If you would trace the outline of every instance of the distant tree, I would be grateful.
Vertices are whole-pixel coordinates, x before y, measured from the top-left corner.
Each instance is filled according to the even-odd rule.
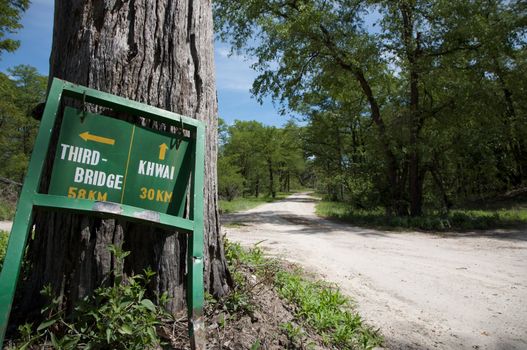
[[[44,101],[45,97],[48,77],[39,74],[36,68],[28,65],[18,65],[8,70],[9,73],[17,89],[17,94],[15,103],[25,116],[23,122],[17,123],[18,130],[20,134],[19,147],[26,156],[29,156],[33,148],[33,143],[38,127],[38,122],[31,117],[32,111],[37,104]]]
[[[229,157],[234,164],[238,167],[240,173],[244,179],[244,195],[249,194],[257,197],[259,196],[265,180],[265,161],[263,156],[261,143],[263,139],[261,135],[265,126],[256,121],[242,121],[236,120],[233,125],[229,126],[228,131],[228,141],[224,146],[224,156]]]
[[[293,121],[289,121],[283,128],[279,129],[278,152],[279,153],[278,157],[277,168],[279,179],[280,192],[290,192],[291,188],[291,183],[296,182],[300,183],[301,176],[303,175],[306,168],[306,162],[303,147],[303,132],[301,128],[296,125]]]
[[[7,37],[7,36],[14,33],[23,26],[20,23],[22,14],[29,8],[30,0],[0,0],[0,56],[4,51],[11,52],[19,48],[20,42],[18,41]]]
[[[224,151],[224,147],[228,140],[229,135],[228,134],[228,125],[222,118],[218,118],[218,155],[220,156],[222,155]]]
[[[224,155],[219,157],[218,162],[218,185],[220,198],[225,199],[230,201],[237,197],[241,196],[243,194],[244,186],[244,179],[240,173],[240,169],[234,162],[232,157],[226,156]]]
[[[267,196],[275,198],[278,190],[287,191],[291,190],[291,182],[298,183],[305,166],[304,153],[302,149],[302,130],[292,122],[288,122],[282,129],[272,126],[266,126],[256,121],[237,121],[226,129],[221,147],[219,171],[219,178],[220,188],[226,196],[228,188],[237,189],[241,178],[244,182],[245,193],[258,197],[265,189]]]
[[[12,168],[14,167],[7,164],[10,162],[21,164],[25,163],[25,160],[18,161],[19,150],[13,146],[12,140],[16,138],[13,121],[22,119],[23,115],[21,111],[15,103],[17,92],[15,84],[6,74],[0,73],[0,160],[3,165],[0,169],[0,172],[2,176],[18,181],[21,179],[17,175],[21,173],[20,165],[13,168],[20,168],[16,170]]]
[[[10,76],[0,73],[0,161],[3,165],[0,169],[0,175],[21,183],[27,169],[30,155],[33,149],[33,143],[38,127],[38,122],[31,117],[31,112],[34,107],[45,98],[47,82],[47,77],[40,75],[34,67],[24,65],[20,65],[8,70]]]

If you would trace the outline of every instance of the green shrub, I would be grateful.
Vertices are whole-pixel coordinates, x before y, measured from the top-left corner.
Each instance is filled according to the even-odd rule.
[[[294,324],[290,322],[282,324],[282,329],[293,343],[301,343],[307,336],[303,329],[303,324],[319,334],[327,346],[338,349],[369,349],[382,344],[382,337],[374,330],[364,324],[360,316],[352,310],[351,301],[333,286],[322,282],[315,282],[306,278],[300,269],[290,271],[283,268],[274,260],[265,257],[262,250],[256,245],[253,249],[245,250],[238,244],[226,242],[226,255],[231,271],[235,271],[234,282],[239,283],[236,273],[240,266],[245,266],[258,275],[261,280],[273,281],[280,297],[286,300],[294,305],[296,319]]]
[[[416,217],[400,216],[386,216],[384,212],[379,208],[369,210],[357,209],[346,203],[338,202],[330,202],[320,201],[316,207],[316,212],[319,216],[337,219],[345,221],[355,225],[379,228],[414,229],[429,231],[466,230],[481,230],[499,228],[510,228],[527,224],[527,209],[476,210],[453,210],[446,216],[437,212],[432,212],[425,215]]]
[[[263,259],[263,253],[246,252],[239,244],[233,244],[226,239],[225,245],[226,249],[225,252],[226,258],[234,283],[234,289],[222,301],[225,310],[232,314],[251,314],[254,310],[254,304],[251,298],[251,292],[245,276],[243,272],[243,266],[247,264],[250,261],[254,263],[257,259]]]
[[[350,300],[346,297],[335,287],[323,282],[314,282],[301,277],[301,271],[281,271],[277,272],[276,281],[279,295],[297,306],[296,313],[308,325],[317,331],[322,337],[326,346],[331,346],[340,349],[371,349],[382,344],[382,338],[378,332],[363,324],[361,317],[353,311]]]
[[[218,158],[218,191],[220,198],[230,201],[242,194],[244,186],[244,179],[242,175],[240,175],[240,169],[236,166],[234,161],[229,157],[224,156]]]
[[[150,270],[145,270],[143,274],[136,275],[123,280],[123,276],[117,272],[121,269],[117,267],[114,271],[114,281],[113,285],[96,289],[93,295],[84,299],[80,304],[76,306],[72,315],[66,317],[61,307],[61,297],[54,297],[50,286],[45,287],[42,293],[50,298],[50,304],[41,311],[47,318],[34,331],[32,325],[27,324],[20,327],[21,339],[20,349],[26,349],[35,344],[46,346],[50,345],[57,349],[154,349],[160,345],[160,340],[157,334],[156,327],[160,325],[161,321],[170,319],[170,315],[160,307],[155,305],[151,300],[145,297],[146,286],[155,273]],[[127,253],[111,245],[110,250],[114,255],[118,263],[122,264]],[[162,304],[167,302],[167,298],[164,294],[160,299]]]
[[[9,236],[9,234],[8,233],[4,231],[0,231],[0,270],[2,269],[3,265],[4,258],[6,253]]]
[[[0,199],[0,220],[3,221],[8,220],[12,220],[14,216],[16,209],[16,205],[5,200]]]

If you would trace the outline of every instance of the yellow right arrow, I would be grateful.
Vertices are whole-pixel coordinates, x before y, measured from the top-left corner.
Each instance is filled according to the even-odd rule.
[[[160,161],[165,159],[166,152],[168,148],[168,146],[164,143],[159,146],[160,149],[159,156]]]

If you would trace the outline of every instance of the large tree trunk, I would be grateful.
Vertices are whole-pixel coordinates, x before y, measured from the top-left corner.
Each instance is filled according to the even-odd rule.
[[[269,159],[267,160],[269,179],[269,195],[273,198],[275,198],[276,194],[274,187],[274,179],[273,175],[274,175],[273,167],[273,163],[271,159]]]
[[[128,1],[56,0],[52,54],[50,61],[50,77],[56,77],[172,111],[204,121],[207,126],[205,173],[205,286],[213,295],[220,296],[226,293],[230,279],[227,271],[219,228],[216,173],[217,135],[217,107],[213,53],[213,32],[211,1],[175,0],[132,0]],[[176,312],[185,306],[186,236],[175,232],[167,232],[118,220],[104,220],[75,215],[39,213],[36,219],[36,234],[29,247],[28,258],[31,269],[19,289],[15,315],[28,315],[39,310],[44,302],[38,294],[43,285],[50,283],[57,294],[64,295],[66,307],[71,308],[74,302],[87,295],[109,278],[115,263],[107,249],[108,244],[119,245],[132,252],[123,267],[126,274],[140,273],[146,266],[151,266],[157,273],[152,285],[153,292],[167,292],[172,299],[169,305],[170,311]]]
[[[402,41],[404,45],[406,57],[409,67],[409,86],[410,108],[411,118],[410,133],[409,180],[410,206],[410,212],[411,216],[418,216],[422,214],[423,189],[423,175],[421,161],[421,155],[419,150],[420,142],[419,143],[420,134],[423,124],[423,117],[420,108],[420,100],[419,85],[420,79],[418,63],[421,57],[420,38],[420,32],[414,33],[415,28],[414,15],[414,7],[405,2],[401,2],[399,6],[402,19]]]

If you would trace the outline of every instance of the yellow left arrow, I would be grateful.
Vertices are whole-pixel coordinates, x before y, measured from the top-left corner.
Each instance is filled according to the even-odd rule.
[[[96,142],[110,145],[114,145],[116,140],[108,138],[95,135],[91,134],[87,131],[78,135],[84,140],[87,141],[92,141]]]

